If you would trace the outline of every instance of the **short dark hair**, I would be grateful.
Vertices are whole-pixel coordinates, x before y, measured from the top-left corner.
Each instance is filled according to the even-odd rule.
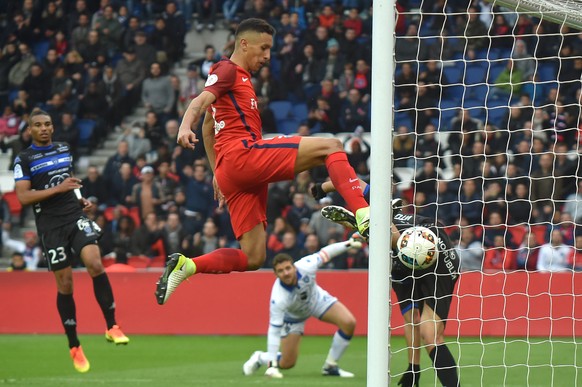
[[[275,28],[266,21],[262,19],[256,18],[250,18],[242,21],[238,26],[235,33],[235,37],[239,38],[239,35],[245,32],[250,31],[261,33],[266,33],[272,36],[275,34]]]
[[[288,254],[282,253],[280,253],[274,256],[272,264],[274,271],[276,267],[276,266],[280,264],[285,262],[289,262],[293,263],[294,261],[294,259]]]
[[[37,108],[35,109],[33,109],[31,113],[29,115],[29,122],[31,122],[33,117],[42,115],[50,117],[52,121],[52,118],[49,113],[41,109]]]

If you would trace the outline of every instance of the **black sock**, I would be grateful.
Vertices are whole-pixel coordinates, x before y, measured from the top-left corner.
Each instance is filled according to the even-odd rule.
[[[455,360],[445,343],[437,346],[428,354],[432,360],[438,377],[443,387],[458,387],[460,386],[457,374],[457,368]]]
[[[77,334],[76,328],[77,324],[76,319],[76,308],[74,300],[72,294],[67,295],[57,292],[57,307],[69,344],[69,348],[76,347],[80,345]]]
[[[103,273],[93,278],[94,293],[97,301],[100,306],[107,324],[107,329],[111,329],[116,324],[115,317],[115,306],[113,294],[111,286],[106,273]]]

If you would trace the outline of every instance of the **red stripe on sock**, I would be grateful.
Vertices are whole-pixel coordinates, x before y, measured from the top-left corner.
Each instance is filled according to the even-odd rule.
[[[196,265],[196,273],[223,274],[229,273],[232,271],[236,271],[243,272],[247,270],[248,264],[248,257],[240,249],[222,248],[209,253],[192,259]]]
[[[355,213],[357,209],[369,206],[368,205],[364,198],[360,183],[354,170],[348,161],[345,152],[336,152],[329,155],[326,159],[326,165],[329,175],[334,186],[346,202],[349,210]]]

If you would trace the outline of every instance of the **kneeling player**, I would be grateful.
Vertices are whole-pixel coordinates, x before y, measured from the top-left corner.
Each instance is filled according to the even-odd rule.
[[[397,296],[400,309],[405,321],[405,336],[409,350],[409,367],[397,384],[406,387],[418,386],[420,375],[420,352],[416,350],[420,345],[422,340],[435,368],[438,377],[443,386],[459,387],[456,362],[444,341],[444,330],[451,303],[455,285],[459,275],[459,266],[460,262],[450,239],[442,227],[433,219],[399,213],[399,200],[394,200],[393,205],[392,238],[392,286]],[[401,232],[413,226],[423,226],[429,228],[438,238],[439,257],[435,264],[425,269],[410,269],[403,265],[397,257],[397,242]],[[351,212],[339,206],[330,206],[322,208],[322,214],[330,220],[355,229],[355,218]],[[319,186],[312,190],[315,198],[333,190],[333,186],[324,183],[324,187]],[[369,186],[365,186],[364,192],[367,197],[369,193]]]
[[[314,254],[305,257],[294,263],[292,257],[286,254],[278,254],[273,261],[273,267],[277,278],[272,289],[270,301],[270,320],[268,334],[267,352],[255,351],[243,366],[243,373],[250,376],[263,365],[269,365],[264,375],[281,379],[283,376],[279,369],[289,369],[295,365],[298,355],[300,341],[304,331],[305,321],[311,317],[336,325],[339,329],[335,334],[326,360],[321,373],[326,376],[353,377],[353,373],[340,369],[337,364],[349,344],[355,328],[355,318],[345,306],[316,283],[316,273],[319,268],[333,258],[344,253],[351,248],[361,248],[362,244],[357,233],[350,240],[329,245]]]

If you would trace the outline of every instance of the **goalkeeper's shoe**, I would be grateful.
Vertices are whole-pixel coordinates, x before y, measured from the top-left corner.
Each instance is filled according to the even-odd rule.
[[[114,325],[113,327],[105,332],[105,337],[107,341],[115,343],[117,345],[123,344],[124,345],[128,344],[130,340],[127,336],[123,333],[118,325]]]
[[[359,234],[367,241],[369,238],[369,233],[370,211],[370,206],[364,207],[357,210],[355,214],[356,221]]]
[[[180,283],[195,273],[196,266],[192,260],[179,253],[175,253],[170,255],[164,272],[157,283],[157,287],[155,293],[158,304],[162,305],[166,303],[170,296],[175,290]]]
[[[352,229],[358,229],[355,216],[352,212],[340,206],[331,205],[322,208],[321,211],[323,217],[331,221],[339,224],[347,228]]]
[[[74,366],[77,371],[83,373],[87,372],[90,368],[90,364],[83,352],[82,348],[80,345],[77,347],[70,348],[70,355],[73,361]]]
[[[251,356],[243,365],[243,374],[247,376],[254,374],[260,367],[261,366],[259,356],[260,358],[261,351],[255,351]]]
[[[353,378],[354,374],[350,372],[343,370],[336,365],[325,364],[323,368],[322,369],[322,375],[327,376],[336,376],[344,378]]]

